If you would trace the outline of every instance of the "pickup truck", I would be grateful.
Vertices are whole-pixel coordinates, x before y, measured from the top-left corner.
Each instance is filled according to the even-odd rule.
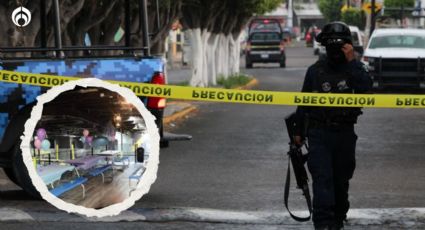
[[[249,25],[248,36],[245,49],[245,58],[246,68],[252,68],[254,63],[258,62],[262,63],[277,62],[282,68],[286,67],[286,62],[285,45],[288,41],[287,35],[283,33],[281,25],[278,19],[262,19],[258,18],[251,21]]]
[[[49,29],[46,25],[51,22],[53,26],[55,46],[51,47],[47,46],[46,42],[42,42],[40,47],[0,47],[0,70],[56,75],[61,76],[93,77],[105,80],[110,80],[158,84],[165,84],[166,80],[165,71],[165,64],[163,58],[154,56],[150,54],[149,44],[148,23],[145,17],[141,17],[140,24],[141,37],[143,46],[134,46],[133,41],[130,37],[130,12],[134,12],[129,0],[125,0],[125,7],[124,44],[120,46],[85,46],[81,47],[69,46],[62,46],[61,30],[59,20],[59,7],[54,7],[55,22],[47,21],[47,17],[41,17],[42,25],[39,36],[43,37],[42,41],[46,41]],[[48,88],[38,86],[4,82],[0,82],[0,166],[9,178],[31,195],[38,197],[38,193],[33,186],[21,156],[20,137],[23,133],[25,123],[30,116],[31,111],[36,102],[36,97],[46,92]],[[156,118],[156,123],[160,133],[162,146],[167,146],[168,142],[163,133],[163,116],[166,103],[165,98],[151,97],[139,97],[144,103],[147,108]],[[140,5],[139,10],[139,15],[147,15],[145,1],[139,1]],[[96,55],[104,51],[112,51],[119,51],[112,55]],[[45,1],[40,1],[39,10],[46,6],[41,4]],[[74,57],[66,54],[82,53]],[[59,4],[57,0],[53,0],[54,4]],[[79,98],[75,100],[84,100]]]
[[[367,47],[365,51],[363,61],[368,67],[370,73],[374,81],[374,88],[380,89],[389,88],[397,88],[416,89],[425,87],[425,32],[423,29],[394,28],[390,29],[379,29],[375,30],[370,39]]]

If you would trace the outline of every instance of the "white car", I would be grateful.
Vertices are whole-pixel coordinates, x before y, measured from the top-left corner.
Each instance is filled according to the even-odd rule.
[[[359,61],[361,57],[362,57],[364,49],[364,46],[362,33],[357,26],[349,26],[350,32],[351,30],[351,35],[356,57]],[[318,46],[319,50],[318,51],[319,59],[324,59],[326,56],[326,49],[324,46],[320,45]]]
[[[395,29],[379,29],[375,30],[370,39],[364,54],[364,62],[368,67],[374,82],[374,87],[381,89],[389,87],[423,88],[425,84],[425,30],[421,29],[393,28]]]
[[[318,43],[314,37],[313,44],[314,55],[319,55],[320,50],[322,46],[321,45],[319,42]]]

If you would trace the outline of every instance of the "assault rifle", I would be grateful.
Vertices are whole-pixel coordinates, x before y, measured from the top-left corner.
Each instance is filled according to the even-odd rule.
[[[309,190],[308,179],[307,173],[304,165],[307,160],[307,154],[303,155],[302,151],[301,146],[297,146],[295,142],[295,138],[296,118],[295,113],[293,113],[285,118],[285,121],[289,137],[290,138],[288,156],[288,165],[286,181],[285,185],[284,198],[285,206],[292,218],[301,222],[310,220],[312,210],[311,199]],[[301,189],[306,200],[309,212],[309,217],[298,217],[291,213],[288,207],[288,202],[290,183],[290,165],[292,162],[292,168],[293,168],[297,184],[297,188]]]

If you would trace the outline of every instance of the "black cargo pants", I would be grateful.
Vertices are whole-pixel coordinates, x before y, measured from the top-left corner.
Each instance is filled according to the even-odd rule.
[[[355,167],[355,148],[357,139],[353,125],[339,127],[325,127],[309,128],[308,133],[309,154],[308,163],[308,168],[311,174],[313,183],[313,222],[316,227],[334,225],[342,225],[349,208],[348,194],[349,182],[353,175]]]

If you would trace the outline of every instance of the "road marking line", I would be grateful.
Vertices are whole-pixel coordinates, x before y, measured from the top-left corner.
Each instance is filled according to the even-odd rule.
[[[7,208],[0,208],[0,222],[17,221],[23,222],[26,221],[35,221],[35,219],[30,216],[32,215],[30,215],[24,211],[14,208],[9,208],[5,207]]]

